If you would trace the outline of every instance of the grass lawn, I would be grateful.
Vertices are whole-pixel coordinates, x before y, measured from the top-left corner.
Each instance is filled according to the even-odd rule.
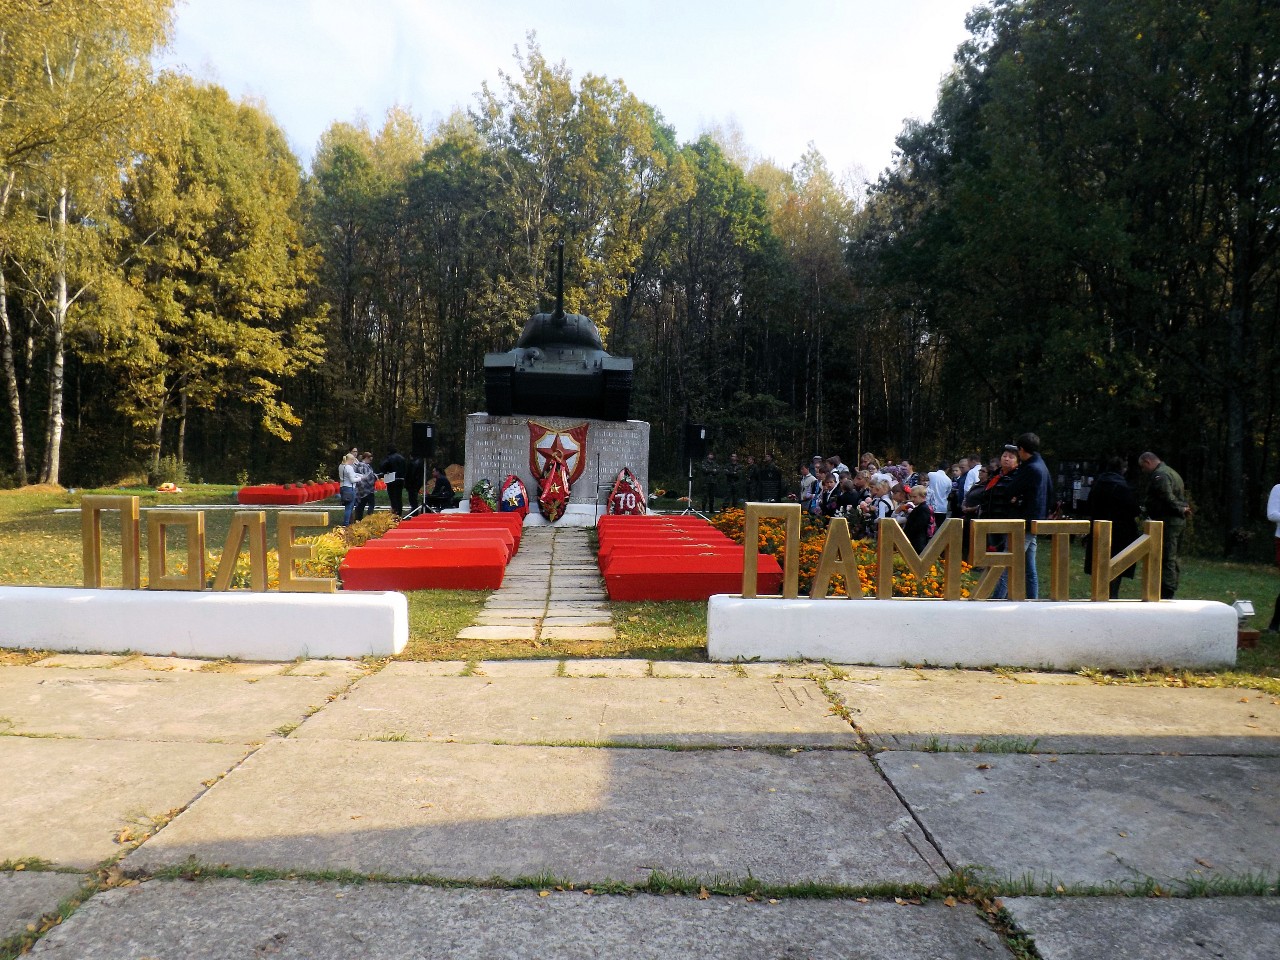
[[[706,605],[701,603],[617,603],[612,606],[617,640],[526,643],[457,640],[458,631],[471,623],[488,594],[468,591],[423,591],[409,593],[410,641],[401,659],[467,661],[524,657],[683,659],[705,659]],[[78,586],[82,584],[80,513],[55,513],[58,508],[76,508],[83,493],[139,496],[143,507],[170,504],[234,505],[234,485],[190,485],[183,494],[161,495],[147,488],[79,491],[75,494],[53,488],[0,492],[0,584],[19,585]],[[1185,559],[1179,597],[1209,599],[1229,603],[1242,598],[1252,600],[1258,612],[1253,625],[1265,626],[1280,584],[1275,568],[1269,566],[1191,558]],[[1235,669],[1204,673],[1152,673],[1137,675],[1094,675],[1101,682],[1151,682],[1181,685],[1238,685],[1256,687],[1280,696],[1280,638],[1265,634],[1256,650],[1241,650]],[[118,527],[109,520],[104,525],[104,563],[107,582],[119,582]],[[206,513],[206,536],[209,549],[220,550],[231,520],[231,510],[211,510]],[[1072,596],[1085,598],[1089,589],[1078,544],[1072,554]],[[331,524],[340,518],[340,507],[330,502],[299,508],[328,511]],[[1039,551],[1042,585],[1048,582],[1048,548]],[[28,653],[0,651],[0,663],[29,659]],[[1137,581],[1125,581],[1121,597],[1137,597]],[[275,543],[274,511],[268,511],[268,542]],[[174,549],[181,543],[175,534]]]

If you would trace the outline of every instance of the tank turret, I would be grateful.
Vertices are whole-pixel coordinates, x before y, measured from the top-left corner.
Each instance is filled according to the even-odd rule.
[[[596,325],[585,315],[565,313],[563,306],[563,240],[558,251],[557,306],[553,313],[536,313],[527,320],[515,348],[505,353],[486,353],[485,362],[486,411],[492,415],[532,414],[587,417],[608,420],[628,420],[633,371],[633,359],[614,357],[605,351]]]

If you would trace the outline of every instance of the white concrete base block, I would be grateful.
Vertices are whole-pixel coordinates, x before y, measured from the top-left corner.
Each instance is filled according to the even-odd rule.
[[[904,663],[970,667],[1001,665],[1068,670],[1090,667],[1105,669],[1138,669],[1161,666],[1188,668],[1221,666],[1235,662],[1237,617],[1232,607],[1213,601],[1108,602],[879,600],[871,599],[745,599],[732,595],[716,595],[708,601],[708,655],[711,660],[757,659],[768,661],[806,659],[839,663],[896,666]]]
[[[300,658],[353,658],[401,653],[408,640],[407,598],[396,592],[359,592],[328,594],[225,592],[184,592],[43,587],[0,587],[0,646],[69,652],[138,653],[169,656],[284,661]]]

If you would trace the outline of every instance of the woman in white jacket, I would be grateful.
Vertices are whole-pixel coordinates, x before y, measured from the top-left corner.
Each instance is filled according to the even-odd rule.
[[[340,493],[340,499],[344,506],[344,513],[343,526],[349,525],[356,505],[356,488],[358,477],[355,466],[356,458],[353,453],[349,453],[342,459],[339,469]]]
[[[1280,568],[1280,482],[1272,488],[1268,499],[1267,510],[1267,519],[1276,524],[1275,537],[1275,560],[1278,568]],[[1280,631],[1280,595],[1278,595],[1271,620],[1267,629],[1271,632]]]

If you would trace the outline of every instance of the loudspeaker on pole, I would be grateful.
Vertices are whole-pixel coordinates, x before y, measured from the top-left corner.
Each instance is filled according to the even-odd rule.
[[[419,421],[412,424],[412,442],[411,453],[413,457],[426,460],[432,457],[435,451],[435,427],[433,423]]]
[[[701,459],[706,455],[706,449],[708,433],[706,425],[686,422],[685,429],[685,459],[689,461]]]

